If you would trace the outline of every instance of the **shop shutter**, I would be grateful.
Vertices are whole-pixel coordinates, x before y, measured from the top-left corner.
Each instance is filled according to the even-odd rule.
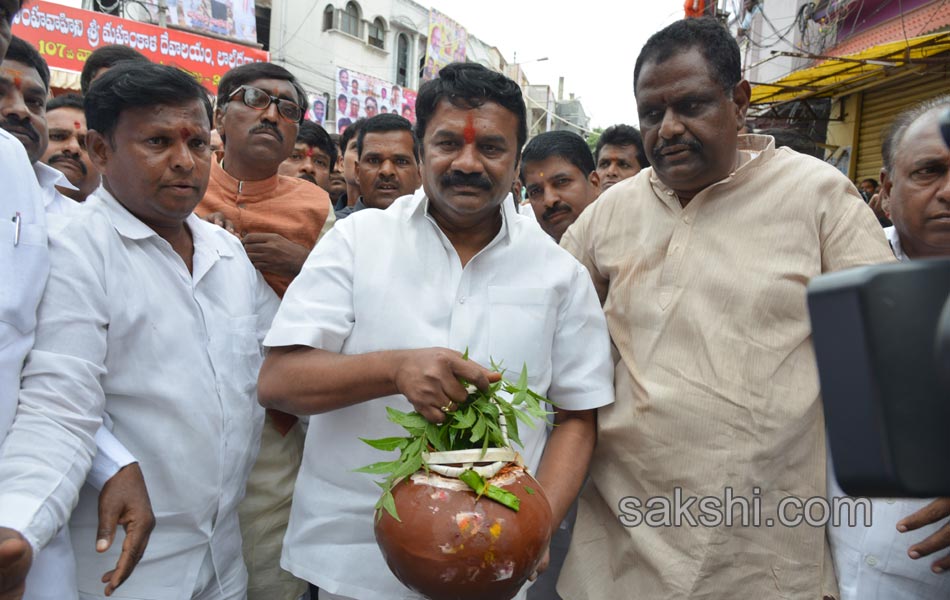
[[[880,179],[880,169],[882,165],[881,146],[885,134],[889,125],[900,112],[922,101],[947,93],[950,88],[950,74],[941,70],[936,73],[932,72],[865,91],[862,100],[858,142],[855,181],[859,182],[866,178]]]

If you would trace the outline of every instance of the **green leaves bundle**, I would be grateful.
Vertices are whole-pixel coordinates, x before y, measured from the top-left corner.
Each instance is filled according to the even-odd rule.
[[[443,452],[461,450],[482,449],[482,456],[490,447],[509,447],[501,428],[502,418],[506,426],[508,441],[523,447],[519,434],[519,421],[534,429],[537,421],[549,415],[541,403],[548,402],[546,398],[529,389],[527,367],[523,366],[517,384],[502,378],[483,392],[474,386],[463,381],[469,392],[467,400],[455,410],[448,413],[443,424],[432,423],[416,412],[402,412],[386,406],[389,420],[408,431],[407,437],[393,437],[362,441],[379,450],[401,452],[396,460],[376,463],[360,468],[357,472],[387,476],[377,483],[384,492],[375,506],[377,510],[383,509],[399,521],[391,491],[399,481],[424,467],[423,452]],[[513,506],[495,491],[473,472],[460,478],[477,492],[517,510],[517,503]],[[499,366],[492,362],[492,369],[499,372]],[[510,394],[510,400],[506,399],[505,393]]]

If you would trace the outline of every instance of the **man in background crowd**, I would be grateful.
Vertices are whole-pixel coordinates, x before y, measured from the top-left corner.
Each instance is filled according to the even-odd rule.
[[[527,144],[522,155],[520,176],[527,196],[538,222],[546,233],[558,243],[565,231],[596,198],[598,193],[593,158],[586,142],[576,133],[565,131],[553,131],[539,134]]]
[[[828,528],[842,600],[888,600],[902,598],[921,600],[944,600],[950,597],[950,553],[950,498],[930,499],[874,499],[867,514],[874,519],[869,527],[841,525]],[[950,108],[950,96],[945,95],[906,110],[896,118],[886,133],[882,147],[881,194],[889,208],[893,226],[884,230],[897,258],[902,261],[950,256],[950,151],[939,133],[940,114]],[[828,497],[845,497],[830,471]]]
[[[361,194],[357,203],[340,211],[339,219],[366,208],[386,209],[399,197],[410,195],[420,186],[419,151],[417,138],[413,135],[411,123],[398,115],[386,114],[366,119],[362,124],[356,137],[357,162],[355,168]]]
[[[340,143],[342,150],[342,158],[341,163],[342,173],[346,186],[346,191],[337,204],[342,207],[335,210],[335,218],[342,218],[353,211],[353,207],[358,201],[360,197],[360,186],[356,171],[356,165],[358,161],[358,152],[357,148],[358,134],[365,120],[359,119],[344,130],[340,137]]]
[[[76,202],[83,202],[99,186],[101,178],[97,170],[89,158],[85,145],[87,126],[81,97],[76,94],[65,94],[52,99],[47,103],[46,111],[49,139],[49,144],[41,159],[44,163],[62,172],[72,185],[71,188],[59,187],[59,191]]]
[[[337,153],[336,146],[326,131],[320,125],[306,120],[301,123],[294,148],[290,156],[282,162],[278,170],[280,175],[300,178],[315,184],[329,193],[330,189],[330,178],[331,170],[337,161]]]
[[[253,63],[232,69],[220,80],[215,122],[225,144],[222,162],[212,162],[208,189],[195,211],[201,216],[227,227],[241,238],[248,257],[280,297],[297,275],[313,246],[334,221],[328,194],[321,188],[298,178],[278,174],[281,164],[293,153],[308,98],[291,72],[270,63]],[[306,585],[278,568],[281,544],[290,510],[290,502],[303,448],[303,429],[295,416],[268,410],[262,435],[260,455],[248,480],[246,497],[240,508],[245,557],[249,573],[248,598],[267,600],[293,600],[305,592]]]
[[[143,63],[149,63],[149,59],[139,52],[128,46],[114,44],[100,47],[95,50],[87,57],[82,69],[80,79],[81,90],[83,97],[87,94],[93,81],[104,74],[110,68],[123,61],[137,61]]]
[[[642,169],[649,166],[643,146],[641,134],[636,128],[623,124],[617,124],[607,128],[599,137],[595,150],[595,158],[597,181],[601,192],[605,191],[617,183],[635,175]]]

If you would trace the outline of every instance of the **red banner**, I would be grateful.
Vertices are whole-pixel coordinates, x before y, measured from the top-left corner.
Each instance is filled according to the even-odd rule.
[[[118,44],[134,48],[156,63],[176,66],[190,73],[212,92],[216,92],[220,77],[233,67],[254,62],[268,62],[269,52],[215,39],[116,17],[104,13],[88,11],[37,0],[19,11],[14,17],[12,30],[13,34],[33,44],[52,68],[80,72],[91,51],[105,45]]]

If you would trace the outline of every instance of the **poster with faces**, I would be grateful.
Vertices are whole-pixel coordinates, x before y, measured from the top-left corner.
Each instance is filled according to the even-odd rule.
[[[443,67],[453,62],[463,62],[466,56],[467,34],[466,29],[443,13],[430,8],[429,18],[428,39],[425,64],[423,71],[423,81],[428,81],[435,78]]]
[[[198,31],[203,31],[238,39],[252,43],[257,43],[255,8],[255,0],[166,0],[167,17],[170,23],[183,26]],[[154,13],[157,20],[157,9],[149,9]]]
[[[308,93],[308,106],[305,115],[305,119],[323,126],[325,121],[327,111],[326,108],[326,97],[322,94]]]
[[[367,118],[383,113],[392,113],[399,114],[413,123],[415,122],[415,108],[416,92],[412,90],[378,78],[344,68],[338,68],[335,89],[335,96],[331,100],[335,108],[335,121],[338,133],[342,133],[345,128],[360,118]]]

